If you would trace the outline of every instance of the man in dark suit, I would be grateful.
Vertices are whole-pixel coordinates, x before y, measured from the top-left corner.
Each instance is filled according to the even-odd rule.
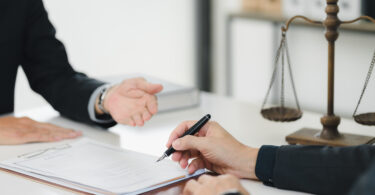
[[[0,98],[0,114],[13,112],[15,79],[18,67],[21,66],[25,73],[32,89],[43,96],[50,104],[64,116],[77,121],[100,125],[104,127],[112,126],[117,122],[134,126],[141,126],[157,112],[157,102],[155,94],[162,90],[162,86],[149,83],[141,78],[126,80],[117,85],[111,86],[107,85],[103,82],[90,78],[83,74],[74,71],[69,63],[63,44],[55,38],[55,30],[49,20],[41,0],[0,0],[0,89],[2,90]],[[50,124],[40,123],[27,118],[3,117],[0,120],[0,144],[15,144],[44,141],[53,141],[80,136],[79,132],[58,127]]]
[[[200,131],[198,136],[186,136],[179,139],[180,136],[196,122],[189,121],[181,124],[173,131],[167,143],[167,147],[173,146],[176,151],[172,157],[173,160],[179,162],[182,168],[188,167],[188,171],[192,173],[201,168],[206,168],[220,174],[225,174],[218,177],[206,176],[201,176],[198,181],[192,180],[187,183],[184,189],[184,194],[207,195],[232,194],[230,195],[240,194],[247,195],[248,193],[241,185],[238,178],[243,178],[263,181],[264,184],[279,188],[306,192],[315,194],[340,195],[344,194],[359,195],[375,194],[375,147],[371,145],[364,145],[352,147],[303,146],[263,146],[259,149],[246,146],[239,142],[217,123],[213,122],[207,123]],[[189,164],[188,161],[190,158],[194,158]]]

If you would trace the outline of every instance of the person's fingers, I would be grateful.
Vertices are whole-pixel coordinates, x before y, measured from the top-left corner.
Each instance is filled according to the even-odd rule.
[[[136,123],[137,126],[143,126],[144,124],[144,122],[142,116],[139,114],[135,114],[131,117],[133,118],[135,123]]]
[[[158,84],[152,84],[152,86],[149,92],[149,93],[154,94],[156,94],[162,91],[164,87],[162,86],[164,85]]]
[[[144,110],[142,116],[143,120],[146,121],[150,120],[152,116],[149,112],[148,110]]]
[[[146,103],[147,107],[148,110],[151,114],[152,115],[156,114],[158,110],[158,105],[156,96],[153,95],[149,97]]]
[[[199,130],[198,135],[199,136],[203,137],[206,136],[210,128],[212,129],[214,127],[210,127],[216,122],[208,122]]]
[[[34,124],[36,126],[30,127],[29,127],[28,131],[20,138],[24,140],[23,141],[24,143],[35,142],[44,142],[57,141],[61,139],[55,137],[53,133],[49,130],[38,127]]]
[[[119,116],[115,116],[113,117],[115,121],[121,124],[132,126],[134,127],[136,124],[132,116],[128,116],[121,118]]]
[[[181,136],[191,127],[197,122],[195,121],[186,121],[181,123],[172,131],[172,132],[169,137],[168,142],[167,141],[166,147],[170,147],[172,144],[172,142],[179,138]]]
[[[74,136],[80,134],[80,132],[78,132],[72,129],[69,129],[57,126],[52,124],[46,123],[40,123],[41,127],[49,130],[54,132],[64,134],[68,136]]]
[[[189,129],[194,125],[195,125],[197,121],[185,121],[178,125],[172,132],[170,136],[166,145],[168,147],[170,147],[175,140],[179,138]],[[211,124],[210,123],[212,122],[209,122],[203,126],[200,130],[198,134],[199,137],[205,137]]]
[[[81,132],[77,132],[71,129],[64,128],[51,124],[38,122],[26,117],[16,118],[16,124],[12,129],[14,132],[7,143],[14,144],[20,144],[34,142],[45,142],[58,141],[64,139],[74,138],[83,134]]]
[[[187,152],[182,153],[182,156],[179,162],[181,167],[184,169],[186,168],[188,164],[188,160],[190,159],[190,155],[191,156],[189,151],[185,151]]]
[[[196,171],[200,169],[206,168],[205,167],[203,160],[201,158],[197,158],[195,159],[189,164],[188,169],[189,174],[193,174]]]
[[[183,194],[185,195],[194,194],[194,191],[198,189],[200,185],[196,180],[192,179],[193,180],[189,180],[186,184],[183,190]]]
[[[132,126],[133,122],[131,116],[126,115],[126,116],[121,117],[122,115],[117,113],[116,114],[112,114],[112,118],[118,123],[120,124]]]
[[[204,148],[208,146],[205,146],[209,144],[208,142],[207,144],[206,137],[199,137],[188,135],[181,138],[175,140],[172,144],[172,145],[174,149],[179,151],[192,150],[196,150],[200,151]]]
[[[150,83],[145,80],[141,78],[137,78],[136,80],[135,78],[135,84],[137,89],[140,89],[146,92],[146,93],[153,94],[160,92],[163,88],[163,86],[159,84],[154,84]]]
[[[191,158],[195,157],[199,157],[200,153],[198,150],[190,150]]]
[[[48,130],[51,135],[52,136],[53,136],[57,139],[75,138],[76,137],[80,136],[83,134],[80,132],[75,131],[72,129],[68,129],[57,126],[52,124],[46,123],[38,123],[38,127],[42,129]]]
[[[78,137],[83,135],[84,134],[80,131],[75,131],[75,132]]]
[[[50,130],[49,135],[50,133],[50,136],[57,140],[68,139],[78,137],[79,135],[73,132],[58,130]]]
[[[183,153],[188,152],[190,152],[190,158],[197,157],[201,156],[198,154],[200,154],[199,151],[193,150],[189,150],[191,151],[185,151],[183,152],[177,151],[172,154],[172,160],[178,162],[180,161],[183,155]]]
[[[182,156],[182,152],[177,151],[173,153],[172,156],[172,160],[178,162],[179,162]]]
[[[127,124],[134,127],[136,126],[136,123],[133,117],[131,117],[127,119],[128,121],[128,123]]]
[[[28,135],[24,137],[24,143],[39,142],[47,142],[58,141],[60,140],[48,134],[36,133],[32,134],[28,134]]]
[[[207,175],[203,175],[198,178],[198,183],[201,184],[207,183],[207,182],[215,177]]]
[[[52,124],[46,123],[40,123],[36,122],[33,124],[36,129],[36,132],[32,132],[35,134],[43,134],[43,136],[40,136],[40,140],[36,140],[39,141],[58,141],[64,139],[68,139],[75,138],[82,135],[82,133],[80,132],[75,131],[71,129],[68,129],[57,126]],[[45,137],[48,136],[49,138]]]

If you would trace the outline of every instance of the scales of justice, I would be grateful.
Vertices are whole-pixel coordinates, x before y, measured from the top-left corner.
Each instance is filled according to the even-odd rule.
[[[327,114],[320,119],[323,126],[323,130],[318,130],[306,128],[300,130],[287,136],[286,140],[289,144],[316,145],[346,146],[375,143],[375,138],[367,136],[339,133],[338,128],[340,121],[340,117],[334,114],[334,94],[335,42],[339,36],[338,30],[341,24],[349,24],[354,23],[360,20],[368,20],[375,24],[375,19],[368,16],[362,16],[356,19],[348,21],[341,21],[338,17],[339,8],[338,3],[339,0],[326,0],[327,4],[325,11],[327,15],[325,21],[315,21],[303,16],[295,16],[288,20],[285,25],[281,28],[282,32],[281,42],[276,54],[274,71],[271,78],[271,82],[264,101],[261,112],[264,118],[274,121],[285,122],[289,122],[297,120],[302,117],[302,112],[298,100],[292,73],[286,34],[291,23],[296,19],[302,19],[310,23],[324,26],[326,30],[325,35],[328,45],[328,95]],[[375,111],[372,113],[367,113],[357,114],[357,112],[370,80],[375,62],[375,53],[374,53],[361,95],[353,115],[355,121],[360,124],[365,125],[375,125]],[[281,74],[281,93],[280,104],[282,105],[266,108],[266,105],[270,92],[278,74]],[[294,97],[297,109],[285,106],[285,68],[289,69],[289,74]],[[287,62],[287,67],[284,66]]]

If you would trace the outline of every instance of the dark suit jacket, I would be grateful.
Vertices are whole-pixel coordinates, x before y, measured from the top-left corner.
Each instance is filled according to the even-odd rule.
[[[274,186],[280,188],[319,194],[335,195],[348,194],[356,195],[363,194],[375,194],[375,161],[373,161],[375,156],[375,146],[369,145],[364,145],[353,147],[337,147],[315,146],[283,146],[279,147],[269,146],[264,146],[259,150],[256,168],[256,174],[265,184]]]
[[[18,67],[21,66],[26,74],[30,85],[33,90],[41,95],[58,111],[64,116],[81,122],[92,123],[90,119],[87,111],[89,99],[93,91],[99,86],[103,84],[103,82],[88,78],[85,74],[75,72],[69,63],[65,49],[62,43],[55,38],[55,30],[48,18],[47,14],[43,5],[42,0],[0,0],[0,87],[1,91],[0,100],[0,114],[12,112],[14,105],[14,91],[16,75]]]

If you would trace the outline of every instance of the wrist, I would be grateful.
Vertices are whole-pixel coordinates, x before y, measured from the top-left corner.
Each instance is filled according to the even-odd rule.
[[[109,114],[109,113],[108,109],[105,108],[104,103],[106,99],[110,89],[113,88],[109,85],[105,85],[100,91],[100,92],[97,97],[95,101],[95,110],[96,114],[100,115]]]
[[[243,152],[242,156],[244,157],[241,164],[241,168],[240,172],[242,173],[241,178],[250,179],[254,179],[258,180],[257,176],[256,178],[255,170],[257,158],[259,150],[258,148],[254,148],[246,146],[244,146]]]
[[[98,105],[99,101],[99,96],[98,96],[95,101],[95,114],[100,115],[104,115],[105,113],[100,109]]]

